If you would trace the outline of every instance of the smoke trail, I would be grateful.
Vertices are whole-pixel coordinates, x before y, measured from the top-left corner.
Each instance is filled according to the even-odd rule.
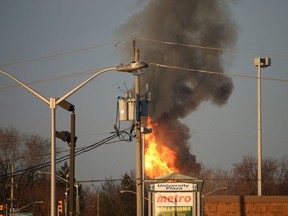
[[[140,50],[141,59],[151,62],[162,64],[173,65],[181,67],[215,71],[219,72],[224,71],[223,65],[222,52],[189,47],[185,46],[171,45],[144,39],[145,38],[162,41],[170,41],[175,43],[188,44],[195,44],[212,47],[223,48],[232,48],[237,39],[237,29],[235,24],[230,15],[230,4],[232,0],[151,0],[145,5],[144,9],[135,15],[124,25],[120,29],[117,34],[122,34],[132,35],[136,37],[137,46]],[[200,166],[196,161],[196,156],[190,153],[189,142],[190,137],[189,128],[179,121],[188,115],[197,108],[201,102],[209,100],[214,104],[220,106],[226,103],[233,90],[233,83],[229,77],[195,72],[174,70],[156,67],[150,67],[141,78],[141,91],[144,92],[144,86],[148,83],[152,98],[149,111],[153,121],[158,123],[159,126],[153,130],[158,140],[165,140],[165,144],[177,152],[177,167],[183,174],[200,173]],[[131,55],[131,42],[125,46]]]

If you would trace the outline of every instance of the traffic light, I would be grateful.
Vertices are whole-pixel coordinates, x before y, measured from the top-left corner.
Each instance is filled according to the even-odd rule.
[[[0,216],[4,216],[5,214],[4,204],[0,204]]]
[[[62,200],[59,200],[58,203],[58,211],[59,213],[63,213],[63,204]]]

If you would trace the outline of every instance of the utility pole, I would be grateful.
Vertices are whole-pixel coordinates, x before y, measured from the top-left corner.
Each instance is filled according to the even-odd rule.
[[[135,87],[136,107],[136,122],[135,126],[136,136],[136,200],[137,216],[143,216],[144,203],[143,194],[144,196],[143,190],[142,183],[143,185],[142,172],[143,174],[142,165],[142,160],[141,129],[141,117],[139,108],[140,102],[140,76],[134,76],[135,83]],[[134,61],[137,62],[139,61],[139,51],[140,50],[136,49],[135,39],[134,37],[133,41]]]

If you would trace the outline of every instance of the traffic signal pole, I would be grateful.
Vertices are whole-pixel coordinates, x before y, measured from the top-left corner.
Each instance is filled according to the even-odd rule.
[[[74,190],[75,172],[75,133],[75,115],[74,110],[71,114],[71,134],[70,153],[70,166],[69,185],[69,212],[68,216],[72,216],[76,215],[74,205],[75,207],[74,196]]]

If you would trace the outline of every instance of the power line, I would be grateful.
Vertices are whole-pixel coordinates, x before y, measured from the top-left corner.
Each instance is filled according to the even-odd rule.
[[[155,63],[149,62],[149,65],[153,65],[157,67],[159,67],[171,69],[182,70],[194,72],[203,73],[211,74],[215,75],[230,76],[245,78],[255,79],[259,79],[258,78],[257,76],[244,75],[238,74],[226,73],[214,71],[203,70],[197,69],[187,68],[176,66],[167,65]],[[261,77],[262,80],[266,80],[275,81],[283,82],[287,83],[288,81],[287,79],[269,78]]]
[[[259,52],[251,51],[236,49],[230,49],[222,48],[207,46],[192,44],[187,44],[175,42],[159,40],[147,38],[139,37],[137,37],[137,39],[151,42],[164,44],[171,45],[183,46],[185,47],[202,49],[207,50],[219,51],[226,52],[241,53],[245,54],[262,55],[267,55],[277,57],[283,57],[287,58],[288,56],[288,54],[281,54],[265,52]]]
[[[174,45],[200,49],[209,50],[220,51],[229,52],[240,53],[258,55],[267,55],[277,57],[283,57],[287,58],[288,54],[280,54],[265,52],[259,52],[251,51],[236,49],[230,49],[215,47],[201,45],[180,43],[176,42],[159,40],[148,38],[141,37],[137,37],[137,39],[156,43],[160,43],[170,45]],[[74,53],[83,52],[88,50],[97,48],[109,45],[112,45],[117,46],[118,44],[128,40],[128,38],[120,40],[112,40],[114,41],[108,43],[98,44],[87,47],[63,52],[45,56],[28,59],[24,60],[18,61],[2,64],[0,64],[0,66],[4,67],[21,64],[37,61],[43,60],[51,58],[70,54]]]
[[[76,156],[80,155],[84,153],[92,150],[101,146],[102,145],[106,144],[110,144],[123,141],[124,140],[112,141],[112,140],[117,137],[121,137],[122,136],[118,136],[116,133],[100,141],[95,143],[88,146],[83,147],[77,150],[76,149],[75,156]],[[23,169],[17,171],[13,173],[14,176],[20,175],[24,173],[36,171],[50,166],[51,162],[52,161],[47,161],[47,162]],[[56,159],[56,163],[59,163],[68,160],[70,156],[71,155],[67,154]],[[0,178],[4,178],[13,174],[11,173],[6,173],[8,174],[1,175]],[[120,135],[125,134],[127,134],[127,132],[125,131],[120,131],[119,133]]]
[[[87,47],[84,48],[67,51],[60,53],[50,55],[46,56],[33,58],[25,60],[12,62],[3,64],[0,64],[0,66],[4,67],[21,64],[38,61],[47,59],[56,57],[70,54],[74,53],[83,52],[88,50],[97,48],[109,45],[112,45],[117,46],[117,44],[126,40],[128,39],[124,39],[120,41],[115,41],[115,40],[112,42],[102,44],[98,44]]]
[[[147,38],[137,37],[137,39],[170,45],[175,45],[209,50],[219,51],[232,52],[244,53],[248,54],[261,55],[265,55],[283,57],[288,57],[288,55],[284,54],[263,53],[251,51],[245,51],[237,49],[229,49],[206,46],[191,44],[186,44],[168,41],[159,40]],[[120,41],[113,40],[113,42],[97,45],[90,46],[85,48],[68,51],[61,53],[32,59],[15,62],[0,65],[1,66],[10,66],[15,64],[19,64],[31,62],[59,56],[78,52],[82,52],[91,49],[103,46],[114,44],[116,46],[120,42],[125,41],[129,39],[124,39]],[[150,62],[149,64],[160,67],[164,67],[174,69],[190,71],[219,75],[224,75],[237,77],[257,79],[257,77],[253,76],[237,74],[218,72],[214,71],[210,71],[198,69],[185,68],[178,66],[172,66],[155,63]],[[91,73],[100,68],[95,69],[85,70],[85,71],[67,75],[41,80],[30,82],[25,83],[29,85],[59,80],[66,79],[71,77],[82,76]],[[288,81],[284,79],[272,78],[268,78],[262,77],[263,80],[267,80],[284,82],[288,82]],[[19,87],[19,85],[12,85],[10,86],[0,86],[0,90],[3,89],[7,89]]]
[[[99,182],[111,182],[118,181],[122,181],[122,179],[102,179],[98,180],[93,179],[89,180],[85,180],[75,181],[83,184],[84,183]]]
[[[176,66],[161,64],[157,63],[149,62],[149,65],[153,65],[157,67],[167,68],[172,69],[182,70],[194,72],[204,73],[218,75],[230,76],[234,77],[247,78],[254,79],[258,79],[258,77],[257,76],[245,75],[229,73],[225,73],[221,72],[204,70],[198,69],[179,67],[181,66]],[[99,70],[102,68],[96,68],[98,69],[87,70],[85,71],[72,74],[61,76],[48,79],[41,80],[30,82],[24,83],[28,85],[29,85],[47,82],[58,80],[66,79],[72,77],[80,76],[87,75],[85,74],[96,72],[94,71]],[[266,80],[273,81],[283,82],[287,83],[288,81],[287,79],[285,79],[261,77],[262,80]],[[11,85],[9,86],[0,86],[0,90],[4,89],[8,89],[20,87],[19,85]]]

